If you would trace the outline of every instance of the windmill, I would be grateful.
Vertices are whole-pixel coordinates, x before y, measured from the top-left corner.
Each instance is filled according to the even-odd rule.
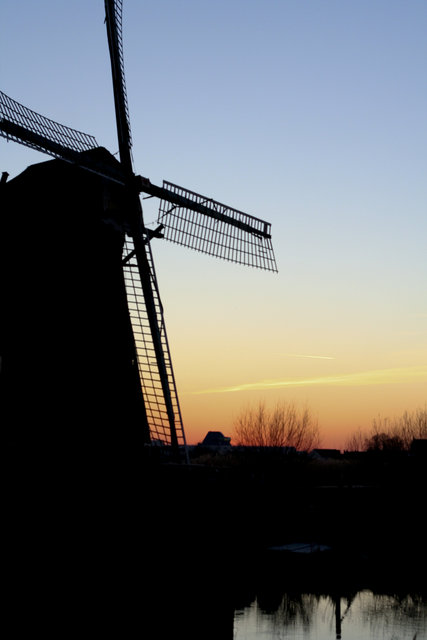
[[[105,17],[111,65],[119,154],[119,162],[99,146],[94,137],[58,123],[27,108],[0,91],[0,135],[6,138],[47,154],[60,161],[98,178],[120,192],[122,215],[114,221],[123,237],[122,266],[127,298],[127,306],[132,333],[140,400],[140,423],[145,444],[160,442],[169,446],[175,453],[185,449],[185,436],[150,242],[155,238],[161,238],[210,255],[241,264],[277,272],[271,241],[271,229],[269,223],[165,180],[160,188],[134,172],[131,153],[132,141],[124,73],[122,29],[122,0],[105,0]],[[158,227],[153,231],[144,226],[140,193],[159,199]],[[3,184],[8,176],[3,175]]]

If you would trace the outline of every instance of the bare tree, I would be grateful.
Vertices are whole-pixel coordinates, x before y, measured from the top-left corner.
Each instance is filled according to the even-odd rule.
[[[367,437],[366,435],[359,426],[359,429],[350,436],[346,441],[344,449],[350,452],[358,452],[366,450],[366,443]]]
[[[298,410],[293,403],[280,403],[272,409],[267,409],[264,403],[260,402],[257,407],[244,409],[236,420],[234,427],[236,439],[239,445],[259,447],[283,447],[287,446],[294,447],[300,451],[307,451],[317,446],[320,440],[318,423],[313,417],[309,409],[305,408]]]
[[[411,413],[405,412],[393,425],[393,435],[398,436],[402,439],[403,443],[405,449],[409,450],[411,444],[414,439],[418,439],[427,438],[427,403],[424,408],[420,408]]]
[[[381,432],[383,433],[374,433],[371,437],[367,439],[366,446],[367,451],[395,452],[404,451],[404,444],[402,439],[397,435],[391,435],[387,433]]]
[[[405,411],[401,416],[392,419],[379,416],[372,421],[372,425],[369,432],[363,433],[360,429],[348,438],[345,449],[351,451],[365,451],[369,449],[381,450],[386,449],[399,449],[409,451],[413,439],[418,439],[427,438],[427,404],[424,408],[420,408],[412,412]]]

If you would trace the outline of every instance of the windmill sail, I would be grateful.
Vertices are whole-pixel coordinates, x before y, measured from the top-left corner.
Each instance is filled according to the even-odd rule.
[[[51,156],[79,166],[121,184],[125,183],[123,171],[119,163],[105,162],[103,150],[98,144],[95,137],[59,123],[36,112],[21,104],[0,91],[0,136]]]
[[[150,244],[146,244],[147,261],[150,268],[150,279],[154,294],[157,327],[163,349],[164,361],[170,392],[174,429],[171,431],[169,410],[162,387],[162,381],[155,349],[146,302],[139,275],[138,267],[132,239],[128,238],[125,245],[124,274],[130,315],[138,359],[138,365],[151,439],[153,443],[161,443],[175,447],[185,447],[186,443],[183,425],[166,331],[162,306],[158,290]]]
[[[271,241],[271,225],[264,221],[171,183],[164,181],[160,204],[158,221],[165,227],[164,235],[165,239],[219,258],[250,266],[277,272],[276,262]]]
[[[121,164],[123,168],[128,192],[128,213],[129,233],[133,246],[130,253],[124,259],[129,305],[133,308],[131,314],[138,357],[141,382],[151,436],[171,446],[178,454],[180,441],[185,444],[184,432],[182,424],[163,316],[148,236],[144,233],[143,214],[132,166],[131,151],[132,144],[125,84],[122,37],[122,0],[105,0],[106,23],[112,74],[116,116],[116,122]]]
[[[120,156],[121,162],[128,173],[132,174],[132,167],[130,151],[132,146],[130,123],[124,72],[124,63],[122,33],[122,0],[105,0],[106,25],[112,74],[116,119]]]
[[[19,103],[0,91],[0,135],[8,139],[58,158],[76,160],[76,154],[98,147],[95,137],[63,125],[37,113]]]

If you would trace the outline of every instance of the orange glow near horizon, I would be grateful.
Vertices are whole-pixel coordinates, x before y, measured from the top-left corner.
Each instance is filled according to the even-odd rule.
[[[193,252],[184,253],[170,246],[162,249],[159,271],[167,317],[168,332],[187,442],[192,445],[201,442],[209,430],[219,430],[233,439],[235,420],[241,411],[262,401],[269,407],[281,402],[292,402],[298,407],[307,407],[318,421],[322,447],[344,449],[351,435],[360,430],[368,432],[377,416],[390,419],[423,407],[427,400],[427,315],[422,297],[409,309],[394,301],[394,290],[390,289],[385,298],[376,290],[372,295],[368,287],[357,296],[353,290],[346,300],[341,300],[340,273],[328,298],[317,294],[309,281],[293,283],[284,269],[277,276],[252,270],[238,269],[227,263],[208,259]],[[169,260],[174,264],[173,273],[166,270]]]
[[[282,401],[294,403],[298,407],[308,407],[319,424],[321,446],[343,450],[349,437],[358,430],[369,431],[373,420],[379,416],[389,418],[398,417],[406,411],[412,411],[424,406],[426,397],[427,366],[408,367],[357,372],[303,379],[264,380],[225,387],[187,391],[180,393],[187,441],[190,445],[200,443],[209,430],[218,430],[231,437],[234,444],[234,423],[239,413],[247,407],[263,402],[270,407]]]

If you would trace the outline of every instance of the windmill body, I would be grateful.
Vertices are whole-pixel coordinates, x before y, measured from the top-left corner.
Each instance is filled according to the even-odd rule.
[[[10,182],[2,180],[1,195],[4,210],[2,237],[2,275],[7,273],[3,295],[7,310],[2,327],[2,393],[16,403],[26,387],[30,388],[32,401],[45,418],[45,437],[70,443],[83,410],[90,428],[80,435],[83,440],[92,434],[97,442],[121,443],[136,450],[149,443],[163,443],[177,455],[185,449],[185,436],[150,243],[155,238],[162,238],[217,257],[251,266],[276,271],[269,223],[166,181],[161,188],[134,172],[131,159],[131,136],[124,78],[121,0],[105,0],[105,14],[112,73],[120,161],[100,147],[92,136],[73,130],[36,113],[0,92],[0,135],[52,156],[56,159],[35,165]],[[160,199],[158,230],[151,232],[144,226],[140,192]],[[25,250],[21,285],[14,267],[15,239],[18,235]],[[8,428],[13,437],[29,428],[28,416],[17,413]]]
[[[116,449],[123,443],[139,448],[149,440],[132,326],[129,315],[122,259],[125,237],[123,226],[123,188],[77,166],[56,159],[32,166],[2,186],[0,195],[2,214],[1,220],[2,324],[2,408],[4,412],[3,433],[7,430],[8,440],[31,447],[103,450]],[[116,162],[108,152],[102,151],[96,156]]]

